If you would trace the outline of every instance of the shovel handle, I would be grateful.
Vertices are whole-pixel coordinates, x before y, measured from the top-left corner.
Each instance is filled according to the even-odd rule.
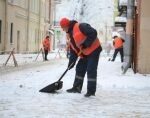
[[[58,81],[60,81],[67,72],[69,69],[75,62],[71,63],[71,64],[65,71],[61,76]]]

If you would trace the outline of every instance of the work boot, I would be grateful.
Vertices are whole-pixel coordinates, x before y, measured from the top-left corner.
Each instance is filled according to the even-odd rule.
[[[87,92],[84,96],[86,97],[95,96],[95,93],[89,92]]]
[[[80,88],[76,87],[72,87],[71,89],[65,90],[69,93],[81,93],[81,92]]]
[[[113,62],[114,62],[114,59],[110,60]]]

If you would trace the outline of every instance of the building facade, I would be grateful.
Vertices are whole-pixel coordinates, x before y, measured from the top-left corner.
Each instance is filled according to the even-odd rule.
[[[137,40],[136,44],[137,48],[136,53],[137,51],[136,61],[137,59],[136,63],[137,67],[136,65],[136,71],[143,74],[150,74],[150,21],[149,23],[150,19],[150,6],[149,8],[150,1],[148,0],[138,0],[138,6],[136,14],[137,12],[137,20],[136,24],[137,28],[136,37],[137,35],[136,40]]]
[[[150,33],[150,11],[150,6],[149,8],[150,1],[148,0],[135,0],[135,12],[133,22],[133,36],[132,59],[132,67],[135,73],[137,72],[143,74],[150,74],[150,53],[149,49],[150,39],[149,41]],[[127,4],[131,0],[114,0],[115,2],[119,1]],[[129,30],[127,28],[125,23],[126,30]],[[121,9],[122,11],[125,9]],[[115,26],[119,26],[117,25],[115,24]],[[124,26],[124,25],[125,24],[121,25]]]
[[[4,53],[11,50],[13,48],[15,48],[15,51],[19,53],[37,52],[40,48],[41,43],[43,38],[47,35],[49,27],[50,27],[51,19],[51,0],[0,0],[0,52],[3,53]]]

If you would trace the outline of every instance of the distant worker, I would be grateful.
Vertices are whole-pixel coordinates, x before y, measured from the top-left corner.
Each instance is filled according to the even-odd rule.
[[[49,36],[45,36],[47,37],[44,39],[42,43],[43,43],[44,53],[44,57],[45,61],[49,60],[47,59],[48,53],[50,50],[50,40]]]
[[[97,37],[97,31],[87,23],[78,23],[78,22],[74,20],[70,20],[66,18],[62,18],[60,21],[60,25],[63,30],[64,31],[69,35],[70,39],[70,55],[69,60],[68,67],[70,67],[69,69],[73,68],[79,56],[80,58],[76,66],[76,71],[74,83],[72,88],[67,90],[67,92],[72,93],[81,93],[82,88],[84,79],[86,73],[87,71],[87,81],[88,79],[87,86],[87,93],[83,96],[87,97],[91,96],[95,96],[97,80],[97,70],[99,59],[100,53],[102,50],[100,42],[98,38]],[[73,64],[71,67],[69,66],[72,64]]]
[[[118,52],[120,52],[121,60],[122,63],[123,61],[124,55],[123,51],[123,47],[124,39],[120,38],[122,37],[115,36],[113,37],[114,41],[113,39],[113,45],[115,49],[112,60],[110,61],[115,61],[116,55],[117,57]]]

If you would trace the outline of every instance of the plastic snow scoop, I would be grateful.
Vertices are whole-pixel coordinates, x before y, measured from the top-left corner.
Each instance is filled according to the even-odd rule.
[[[57,91],[55,90],[60,90],[63,86],[63,81],[61,81],[61,80],[70,68],[74,63],[74,61],[65,71],[61,76],[58,81],[55,82],[49,85],[48,85],[40,90],[38,91],[41,92],[50,93],[54,93]]]

